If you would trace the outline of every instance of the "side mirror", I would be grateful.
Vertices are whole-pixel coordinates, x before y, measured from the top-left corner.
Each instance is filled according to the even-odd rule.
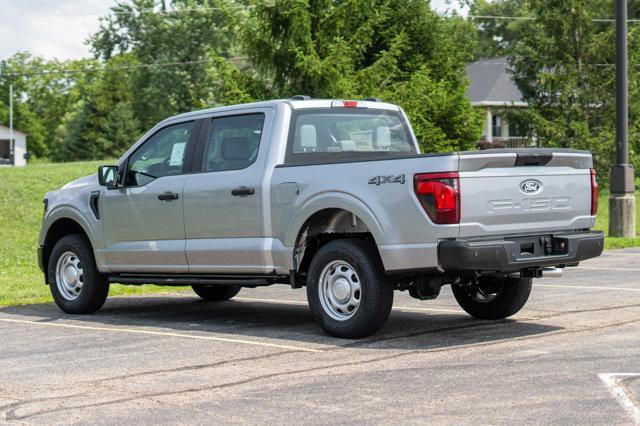
[[[118,187],[119,178],[118,167],[116,166],[103,166],[105,165],[99,167],[98,172],[98,177],[99,185],[104,186],[108,189],[114,189]]]

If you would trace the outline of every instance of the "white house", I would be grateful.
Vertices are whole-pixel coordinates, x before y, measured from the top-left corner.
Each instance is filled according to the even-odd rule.
[[[509,123],[504,115],[505,110],[527,108],[528,104],[524,101],[522,93],[514,81],[510,72],[506,57],[479,60],[468,65],[467,74],[471,83],[467,93],[474,107],[481,108],[485,111],[485,124],[481,140],[490,143],[499,143],[508,147],[527,147],[535,145],[535,141],[527,138],[526,132],[522,123]]]
[[[13,128],[13,142],[10,138],[10,131],[9,127],[0,124],[0,166],[25,166],[27,163],[27,134]]]

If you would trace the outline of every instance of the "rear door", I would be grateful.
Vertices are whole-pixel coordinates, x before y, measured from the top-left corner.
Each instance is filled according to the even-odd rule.
[[[595,220],[591,213],[592,194],[591,189],[591,177],[592,159],[588,152],[576,151],[522,150],[517,152],[502,151],[491,151],[471,153],[461,153],[459,166],[461,201],[461,216],[460,237],[520,234],[591,228]]]
[[[259,108],[216,116],[205,121],[194,159],[197,172],[188,176],[184,192],[184,212],[186,239],[186,254],[190,272],[223,274],[242,273],[265,273],[264,245],[261,202],[262,178],[271,123],[273,119],[273,110],[269,108]]]

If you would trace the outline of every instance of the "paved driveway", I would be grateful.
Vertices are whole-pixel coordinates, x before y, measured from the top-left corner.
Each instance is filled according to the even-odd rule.
[[[65,316],[53,304],[0,308],[0,421],[22,423],[215,423],[426,423],[578,423],[583,424],[640,423],[640,255],[638,249],[605,252],[602,257],[565,272],[565,278],[536,280],[528,305],[514,319],[493,322],[474,320],[460,310],[447,287],[437,300],[420,302],[398,292],[388,324],[373,338],[356,341],[333,339],[323,334],[314,323],[307,308],[304,290],[292,290],[285,286],[242,290],[235,300],[219,304],[203,302],[190,292],[155,296],[110,298],[99,313],[89,316]]]

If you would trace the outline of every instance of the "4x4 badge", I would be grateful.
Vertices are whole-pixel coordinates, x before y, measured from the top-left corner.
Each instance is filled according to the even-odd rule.
[[[376,176],[369,179],[368,184],[376,185],[380,185],[388,183],[395,183],[404,184],[406,180],[405,179],[405,174],[401,174],[399,175],[386,175]]]

